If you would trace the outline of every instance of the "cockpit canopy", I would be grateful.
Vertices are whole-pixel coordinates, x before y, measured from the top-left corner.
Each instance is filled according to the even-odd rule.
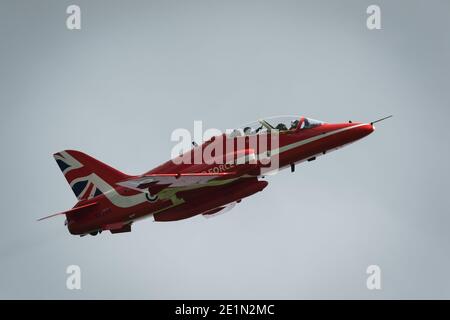
[[[299,116],[276,116],[274,117],[265,118],[259,120],[243,126],[232,131],[230,135],[232,136],[249,135],[259,134],[263,133],[267,133],[267,131],[276,130],[280,132],[285,132],[301,130],[307,129],[319,126],[325,123],[321,121]]]
[[[321,121],[309,118],[304,118],[303,121],[300,126],[300,129],[307,129],[319,126],[325,123]]]

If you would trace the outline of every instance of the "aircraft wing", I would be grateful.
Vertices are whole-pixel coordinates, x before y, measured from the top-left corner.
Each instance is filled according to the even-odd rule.
[[[205,184],[214,179],[219,178],[223,178],[236,176],[236,172],[208,173],[200,172],[202,173],[170,173],[148,174],[119,182],[118,185],[134,190],[143,192],[148,190],[152,194],[156,193],[165,188],[169,187],[173,188],[178,187],[185,187],[195,185]]]
[[[116,184],[136,191],[145,192],[154,195],[167,188],[173,189],[187,187],[194,187],[214,182],[211,180],[219,180],[239,178],[250,170],[255,169],[256,163],[251,164],[238,164],[234,166],[234,171],[214,172],[197,172],[149,173],[139,176],[127,179]],[[234,152],[233,159],[236,158],[247,160],[247,162],[257,159],[252,148]],[[226,155],[225,159],[229,159],[229,155]]]

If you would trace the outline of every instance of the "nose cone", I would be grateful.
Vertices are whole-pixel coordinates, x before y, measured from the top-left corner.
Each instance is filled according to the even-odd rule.
[[[369,123],[367,124],[366,124],[363,126],[362,127],[364,131],[368,134],[372,133],[375,129],[374,125]]]
[[[375,128],[372,124],[368,123],[367,124],[363,124],[360,126],[354,129],[358,130],[357,131],[358,138],[362,138],[372,133],[375,129]]]

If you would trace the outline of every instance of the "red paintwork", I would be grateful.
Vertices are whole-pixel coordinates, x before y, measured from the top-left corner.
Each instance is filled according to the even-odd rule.
[[[236,165],[223,169],[230,175],[217,177],[216,181],[225,180],[233,178],[232,182],[223,185],[213,186],[206,185],[192,190],[181,190],[176,193],[177,199],[183,199],[183,203],[174,206],[172,200],[164,199],[153,202],[146,201],[127,208],[121,208],[114,205],[104,194],[88,199],[86,195],[76,204],[74,208],[95,202],[96,205],[84,210],[82,214],[67,214],[69,233],[81,235],[104,230],[109,230],[114,233],[131,231],[129,227],[134,220],[153,215],[155,221],[171,221],[185,219],[200,214],[212,214],[229,204],[240,200],[264,189],[268,183],[260,179],[262,165],[259,163]],[[323,124],[319,126],[307,129],[300,129],[300,124],[305,120],[302,116],[296,130],[279,133],[279,148],[311,138],[325,135],[325,137],[281,153],[279,157],[280,168],[284,168],[293,163],[298,163],[338,148],[369,135],[374,129],[373,124],[351,123]],[[69,182],[76,178],[90,173],[89,168],[101,178],[112,186],[118,194],[124,196],[139,195],[139,191],[132,190],[122,186],[116,185],[117,182],[132,178],[80,152],[70,150],[66,152],[86,166],[68,172],[65,176]],[[170,175],[188,173],[199,173],[217,170],[219,164],[176,164],[170,160],[144,174],[146,175]],[[148,187],[151,193],[155,194],[166,189],[168,185],[154,185],[150,183]],[[252,151],[247,144],[243,150],[236,151],[237,154],[248,154]],[[328,133],[345,128],[352,128],[345,131],[326,136]],[[230,138],[237,144],[237,140],[246,138],[244,137]],[[198,148],[203,148],[213,142],[208,141]],[[96,186],[88,186],[89,193]],[[225,156],[215,155],[221,159]],[[193,154],[194,149],[189,152]]]

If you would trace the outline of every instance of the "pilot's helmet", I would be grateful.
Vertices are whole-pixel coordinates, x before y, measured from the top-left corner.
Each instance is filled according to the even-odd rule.
[[[287,129],[287,128],[285,124],[281,123],[279,123],[275,128],[280,131],[288,130]]]
[[[309,127],[310,124],[308,118],[306,118],[304,119],[305,127]]]

